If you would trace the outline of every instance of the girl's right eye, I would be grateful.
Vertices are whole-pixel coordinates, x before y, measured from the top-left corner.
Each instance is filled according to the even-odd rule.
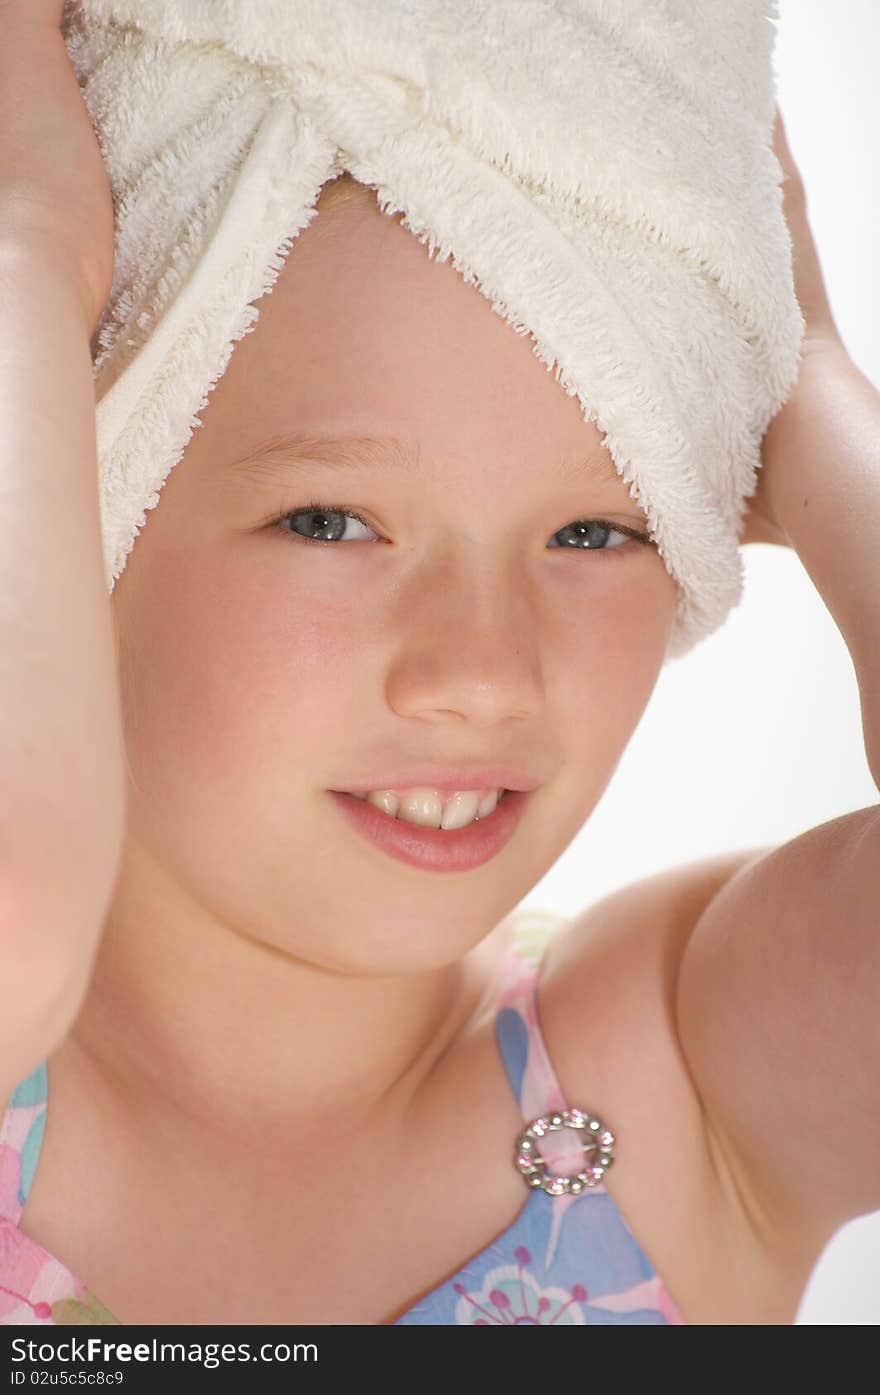
[[[341,539],[351,541],[351,538],[343,539],[345,528],[345,520],[353,520],[372,533],[367,523],[360,515],[353,511],[332,508],[316,503],[294,511],[286,513],[276,520],[281,531],[292,532],[306,541],[315,542],[334,542]],[[302,520],[302,527],[293,526],[289,529],[282,527],[288,520]]]

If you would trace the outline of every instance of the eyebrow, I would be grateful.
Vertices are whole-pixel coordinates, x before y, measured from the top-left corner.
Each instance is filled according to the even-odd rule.
[[[420,444],[389,435],[318,434],[293,432],[276,435],[250,449],[241,457],[225,463],[224,468],[239,476],[282,478],[301,467],[316,465],[330,469],[348,470],[365,468],[384,471],[403,471],[419,469],[421,454]],[[595,483],[623,483],[607,450],[581,454],[573,452],[553,460],[553,473],[565,480],[591,480]]]
[[[227,463],[225,467],[235,472],[256,473],[264,470],[294,470],[301,465],[314,464],[339,469],[412,467],[417,461],[418,452],[401,439],[391,436],[350,435],[301,433],[284,433],[272,437],[252,448],[242,457]]]

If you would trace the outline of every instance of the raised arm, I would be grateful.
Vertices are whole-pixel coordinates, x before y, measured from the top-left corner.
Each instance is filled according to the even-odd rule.
[[[103,566],[98,507],[94,399],[89,343],[107,291],[112,260],[112,211],[94,136],[59,29],[62,0],[0,0],[0,491],[3,525],[0,543],[0,1091],[4,1096],[64,1034],[84,992],[120,853],[124,808],[124,758],[112,620]]]
[[[677,996],[678,1033],[716,1138],[738,1181],[757,1228],[769,1243],[784,1247],[804,1239],[817,1252],[843,1222],[880,1206],[880,806],[874,804],[815,827],[750,864],[725,884],[701,915],[682,959]],[[807,219],[806,196],[778,122],[776,147],[788,176],[784,189],[785,211],[793,239],[797,293],[807,321],[807,336],[797,388],[764,437],[761,480],[744,540],[786,541],[796,550],[847,643],[858,680],[866,755],[874,779],[880,788],[880,394],[849,357],[835,327]]]

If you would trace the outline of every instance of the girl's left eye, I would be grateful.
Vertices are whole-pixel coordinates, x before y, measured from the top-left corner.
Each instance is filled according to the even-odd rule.
[[[343,539],[347,520],[352,520],[371,533],[374,541],[377,536],[363,518],[355,511],[329,507],[319,503],[314,503],[294,511],[288,511],[274,521],[282,532],[292,532],[307,542],[335,542]],[[651,541],[649,535],[622,526],[618,527],[601,518],[584,518],[568,524],[554,534],[551,543],[557,547],[576,548],[583,551],[606,552],[623,550],[627,542],[647,544]],[[624,540],[608,547],[607,537],[613,534]],[[293,523],[290,529],[283,527],[289,520],[304,520],[302,528]]]

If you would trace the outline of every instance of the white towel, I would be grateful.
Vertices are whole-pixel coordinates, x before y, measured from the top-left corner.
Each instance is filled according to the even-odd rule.
[[[743,566],[737,539],[746,501],[757,485],[762,435],[796,382],[804,324],[793,286],[791,242],[782,211],[781,168],[772,147],[776,0],[287,0],[68,0],[62,29],[107,164],[116,215],[116,266],[111,294],[93,343],[102,529],[109,591],[239,340],[256,326],[259,298],[269,292],[297,235],[311,221],[322,185],[345,170],[377,191],[379,205],[475,285],[517,332],[530,334],[539,358],[596,424],[680,591],[668,660],[715,630],[742,596]]]

